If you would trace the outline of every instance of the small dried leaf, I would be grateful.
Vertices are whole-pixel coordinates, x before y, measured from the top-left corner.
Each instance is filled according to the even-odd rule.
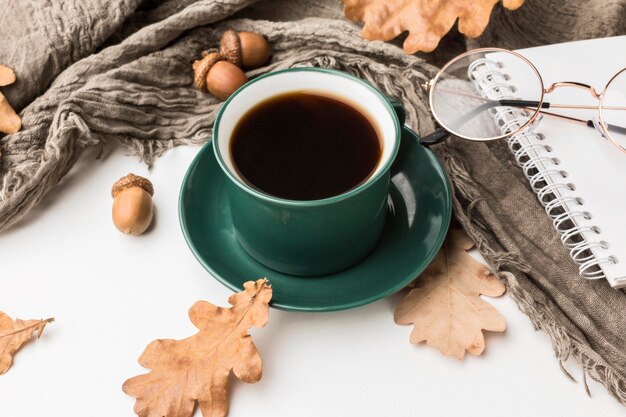
[[[426,271],[413,283],[413,287],[396,308],[394,318],[396,324],[414,324],[409,342],[416,344],[425,341],[427,345],[437,348],[446,356],[454,356],[462,360],[466,350],[475,355],[481,354],[485,346],[482,330],[497,331],[505,331],[505,320],[494,308],[479,297],[482,294],[494,297],[504,293],[506,287],[484,266],[475,260],[466,252],[474,246],[470,238],[458,227],[452,227],[443,247]]]
[[[149,373],[134,377],[124,382],[123,391],[137,399],[134,410],[140,417],[191,417],[197,402],[204,417],[224,417],[228,412],[228,378],[231,371],[244,382],[251,383],[259,381],[262,374],[261,358],[248,332],[251,327],[263,327],[267,323],[269,314],[269,302],[272,296],[272,290],[266,279],[244,282],[244,291],[232,295],[228,300],[232,308],[218,307],[205,301],[197,301],[189,311],[189,318],[199,330],[197,334],[182,340],[158,339],[149,344],[139,359],[141,366],[152,369]]]
[[[2,93],[0,93],[0,133],[5,133],[10,134],[18,132],[21,127],[21,119],[15,112]],[[14,71],[10,68],[0,64],[0,87],[9,85],[14,83],[16,79]]]
[[[0,133],[4,133],[11,134],[15,133],[19,131],[21,127],[21,119],[15,112],[2,93],[0,93]]]
[[[11,367],[14,354],[27,342],[31,339],[34,333],[40,337],[46,325],[55,320],[51,318],[44,320],[22,320],[18,319],[14,320],[4,313],[0,311],[0,375],[6,373]]]
[[[460,32],[471,38],[480,36],[488,24],[493,6],[500,0],[477,0],[473,1],[463,0],[342,0],[345,5],[345,16],[354,21],[364,21],[364,25],[362,34],[365,39],[386,41],[391,40],[405,31],[410,31],[404,43],[404,50],[410,54],[420,51],[428,52],[434,50],[443,36],[449,32],[458,17],[459,21],[458,27]],[[504,7],[513,10],[521,6],[525,0],[503,0]]]
[[[14,71],[10,68],[0,64],[0,87],[6,86],[12,84],[16,81],[16,77]]]

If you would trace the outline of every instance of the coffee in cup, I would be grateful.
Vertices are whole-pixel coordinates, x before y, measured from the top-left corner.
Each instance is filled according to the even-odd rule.
[[[383,145],[379,136],[379,129],[371,116],[355,103],[350,103],[346,99],[317,92],[295,91],[266,99],[247,111],[238,122],[231,137],[230,150],[236,171],[250,186],[275,197],[292,200],[318,200],[342,194],[363,184],[375,170],[381,158]]]

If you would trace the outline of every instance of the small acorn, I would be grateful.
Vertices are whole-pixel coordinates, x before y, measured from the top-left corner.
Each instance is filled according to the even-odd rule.
[[[221,100],[226,100],[235,91],[247,82],[248,80],[244,72],[237,66],[227,61],[219,61],[212,66],[207,74],[206,81],[207,90],[214,96]]]
[[[266,63],[270,55],[270,50],[268,42],[262,35],[252,32],[237,32],[233,30],[227,30],[222,36],[220,43],[220,53],[230,62],[240,67],[253,69],[261,66]]]
[[[219,52],[223,58],[235,65],[241,68],[242,64],[242,49],[240,40],[239,36],[237,32],[231,29],[224,32],[220,40],[220,48]]]
[[[112,216],[113,222],[117,229],[126,234],[139,235],[145,232],[151,224],[153,217],[153,205],[152,198],[154,191],[152,183],[146,178],[132,174],[126,176],[121,178],[113,185],[111,193],[114,199],[112,211]]]
[[[231,29],[224,32],[220,40],[220,50],[202,51],[202,58],[193,62],[194,78],[194,85],[201,90],[207,90],[220,100],[226,100],[231,94],[248,81],[247,77],[241,68],[256,68],[266,63],[270,55],[270,50],[268,42],[262,35],[251,32],[237,32]]]
[[[204,90],[206,87],[207,79],[207,75],[212,66],[219,61],[223,59],[222,55],[218,52],[215,51],[211,52],[207,51],[203,51],[203,59],[197,60],[193,63],[194,77],[194,84],[197,89]]]

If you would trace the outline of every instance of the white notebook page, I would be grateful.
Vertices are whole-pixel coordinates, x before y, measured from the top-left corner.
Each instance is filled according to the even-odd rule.
[[[552,148],[551,157],[558,159],[559,165],[554,167],[567,173],[567,178],[559,178],[559,182],[572,183],[575,187],[574,191],[559,189],[561,195],[581,198],[582,205],[568,202],[568,209],[575,211],[584,211],[591,214],[591,220],[579,216],[572,219],[582,228],[595,228],[599,233],[589,230],[581,234],[591,241],[601,241],[608,244],[608,248],[592,248],[594,255],[599,259],[611,257],[618,262],[604,262],[600,265],[609,282],[616,287],[626,286],[626,156],[608,140],[604,139],[593,129],[578,123],[545,115],[534,130],[546,137],[541,143]],[[527,49],[518,51],[535,65],[541,74],[546,88],[556,81],[576,81],[591,85],[600,93],[613,75],[626,66],[626,36],[575,42]],[[562,104],[598,104],[597,100],[584,90],[564,86],[545,96],[545,101]],[[510,83],[518,89],[517,97],[524,98],[525,92],[533,83],[524,77],[529,77],[528,71],[520,71],[518,66],[499,53],[496,60],[503,63],[502,72],[510,76]],[[585,119],[594,119],[598,110],[550,109],[550,111]]]

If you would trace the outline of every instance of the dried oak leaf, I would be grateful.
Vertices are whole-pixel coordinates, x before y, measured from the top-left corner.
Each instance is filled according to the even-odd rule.
[[[478,295],[498,296],[504,293],[506,287],[484,266],[475,260],[467,253],[474,245],[470,238],[459,227],[452,227],[441,250],[429,266],[412,285],[413,287],[395,309],[394,319],[397,324],[413,324],[414,328],[410,337],[410,342],[415,344],[425,341],[427,345],[437,348],[445,355],[463,359],[466,350],[475,355],[483,353],[485,345],[482,329],[501,332],[505,330],[505,319],[489,304],[482,300]]]
[[[4,95],[0,92],[0,133],[5,133],[10,134],[18,132],[21,128],[21,119],[14,110],[6,99]],[[15,74],[10,68],[0,64],[0,87],[6,86],[14,83],[16,79]]]
[[[51,318],[44,320],[22,320],[18,319],[14,320],[4,313],[0,311],[0,375],[6,373],[11,367],[14,354],[27,342],[31,339],[35,332],[39,338],[47,324],[53,322],[55,318]]]
[[[14,83],[16,79],[14,71],[10,68],[0,64],[0,87],[6,86]]]
[[[200,332],[183,340],[160,339],[149,344],[139,359],[141,366],[152,369],[149,373],[131,378],[124,383],[123,391],[137,399],[134,410],[140,417],[191,417],[197,402],[204,417],[224,417],[228,412],[228,378],[231,371],[241,380],[248,383],[258,382],[262,375],[262,364],[260,356],[248,332],[251,327],[263,327],[267,323],[269,314],[269,302],[272,296],[272,290],[266,279],[244,282],[244,291],[232,295],[228,300],[232,308],[218,307],[205,301],[198,301],[189,309],[189,317]]]
[[[459,21],[458,27],[460,32],[471,38],[480,36],[488,24],[492,8],[499,0],[342,0],[345,5],[345,16],[354,21],[363,21],[364,25],[362,34],[365,39],[386,41],[391,40],[405,31],[409,31],[409,35],[404,42],[404,50],[410,54],[420,51],[430,52],[436,48],[441,38],[451,29],[458,17]],[[525,0],[502,0],[504,7],[513,10],[521,6]]]

